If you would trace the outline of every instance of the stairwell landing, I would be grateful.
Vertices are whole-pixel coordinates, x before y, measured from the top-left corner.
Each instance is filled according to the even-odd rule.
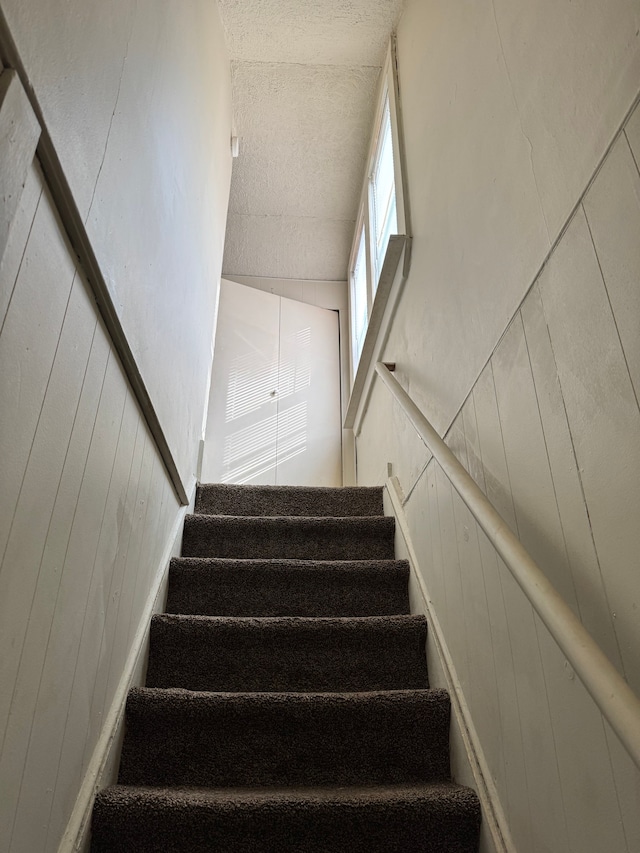
[[[407,562],[394,560],[394,520],[383,516],[382,489],[205,485],[198,488],[195,513],[185,520],[182,557],[171,562],[166,614],[153,616],[146,686],[129,692],[118,784],[98,793],[92,820],[92,853],[409,853],[477,853],[481,810],[475,792],[451,782],[449,758],[449,699],[446,691],[429,689],[425,650],[427,627],[424,617],[409,615]]]

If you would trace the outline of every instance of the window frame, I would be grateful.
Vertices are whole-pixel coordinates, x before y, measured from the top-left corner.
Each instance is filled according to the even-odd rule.
[[[387,100],[389,104],[396,204],[397,236],[409,238],[409,222],[401,126],[396,54],[396,41],[394,35],[390,41],[378,87],[373,128],[367,155],[365,174],[360,197],[348,267],[348,281],[351,345],[349,349],[351,357],[351,385],[353,390],[358,374],[367,367],[362,358],[374,313],[378,315],[383,311],[388,295],[388,288],[378,288],[383,275],[395,276],[396,268],[391,269],[392,254],[396,264],[399,260],[397,246],[391,252],[392,241],[390,236],[383,257],[378,257],[376,251],[374,200],[374,177],[382,146],[385,112]],[[367,332],[359,352],[357,346],[355,312],[354,282],[359,246],[359,238],[364,227],[367,288]]]

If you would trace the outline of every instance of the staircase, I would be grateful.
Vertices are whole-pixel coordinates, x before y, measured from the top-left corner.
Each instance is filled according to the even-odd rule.
[[[92,824],[92,853],[365,853],[477,853],[480,817],[476,794],[449,781],[449,699],[445,691],[428,689],[425,650],[427,627],[423,617],[408,615],[408,564],[394,559],[394,520],[383,516],[381,489],[214,486],[199,487],[195,514],[185,520],[182,558],[171,561],[167,613],[152,618],[147,686],[130,691],[118,784],[97,795]]]

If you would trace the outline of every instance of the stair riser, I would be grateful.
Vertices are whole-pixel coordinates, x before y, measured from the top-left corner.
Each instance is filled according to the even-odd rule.
[[[219,616],[304,616],[311,617],[334,616],[380,616],[407,613],[409,609],[407,584],[409,571],[406,563],[375,569],[341,567],[339,563],[330,563],[325,567],[304,566],[288,567],[259,562],[255,564],[228,566],[221,561],[173,560],[170,568],[167,612]]]
[[[321,488],[219,485],[203,485],[198,488],[196,500],[196,512],[215,515],[284,516],[324,516],[343,517],[383,515],[382,488]]]
[[[366,519],[303,519],[281,518],[247,519],[192,515],[185,519],[182,550],[183,556],[319,560],[381,560],[394,558],[394,524],[392,518]]]
[[[368,697],[343,695],[267,694],[224,695],[142,690],[131,692],[127,705],[127,724],[120,769],[121,784],[158,785],[188,785],[205,787],[390,784],[437,781],[449,779],[449,753],[448,746],[449,700],[443,691],[427,691],[413,695],[379,694]]]
[[[441,810],[433,810],[417,805],[342,807],[306,803],[303,808],[261,807],[152,811],[142,808],[133,808],[119,813],[115,819],[111,811],[101,812],[99,804],[94,819],[93,853],[164,853],[169,850],[175,853],[276,853],[390,853],[476,853],[479,818],[479,808]]]
[[[229,620],[186,619],[158,616],[152,621],[150,654],[147,681],[148,687],[177,687],[202,691],[365,691],[427,688],[425,647],[427,630],[426,621],[420,618],[398,619],[325,621],[277,620]]]

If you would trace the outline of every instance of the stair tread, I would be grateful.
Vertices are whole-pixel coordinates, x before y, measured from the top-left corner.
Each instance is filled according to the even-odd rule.
[[[400,571],[408,575],[409,565],[408,560],[384,559],[367,559],[327,560],[315,559],[309,560],[290,558],[247,558],[225,557],[183,556],[172,558],[171,564],[188,568],[208,567],[214,570],[234,569],[250,571],[263,570],[282,570],[306,572],[318,571],[330,569],[336,572],[354,573],[359,574],[371,572],[376,573],[384,573]]]
[[[165,703],[190,704],[204,703],[217,704],[221,706],[235,702],[242,702],[248,705],[275,704],[288,707],[297,702],[301,705],[322,704],[358,704],[376,702],[382,705],[394,706],[406,699],[413,699],[434,702],[449,702],[449,693],[443,688],[421,688],[351,692],[337,691],[309,692],[287,691],[270,692],[251,691],[243,692],[189,691],[179,688],[132,687],[128,694],[127,707],[143,702],[160,705]]]
[[[417,629],[426,625],[426,619],[423,615],[399,614],[379,616],[337,617],[330,616],[322,617],[283,616],[273,617],[234,616],[214,616],[198,614],[193,615],[161,613],[152,616],[152,623],[191,627],[195,630],[209,627],[213,630],[223,628],[240,632],[252,630],[260,633],[266,630],[279,631],[307,630],[314,633],[335,628],[364,632]]]
[[[159,801],[166,799],[173,805],[181,801],[217,804],[232,803],[251,805],[256,804],[275,804],[282,802],[366,803],[402,801],[420,803],[449,798],[465,800],[472,806],[478,799],[473,789],[451,782],[367,786],[363,785],[341,786],[276,787],[254,787],[210,788],[183,786],[169,787],[113,784],[99,792],[98,797],[104,801],[135,798]]]

